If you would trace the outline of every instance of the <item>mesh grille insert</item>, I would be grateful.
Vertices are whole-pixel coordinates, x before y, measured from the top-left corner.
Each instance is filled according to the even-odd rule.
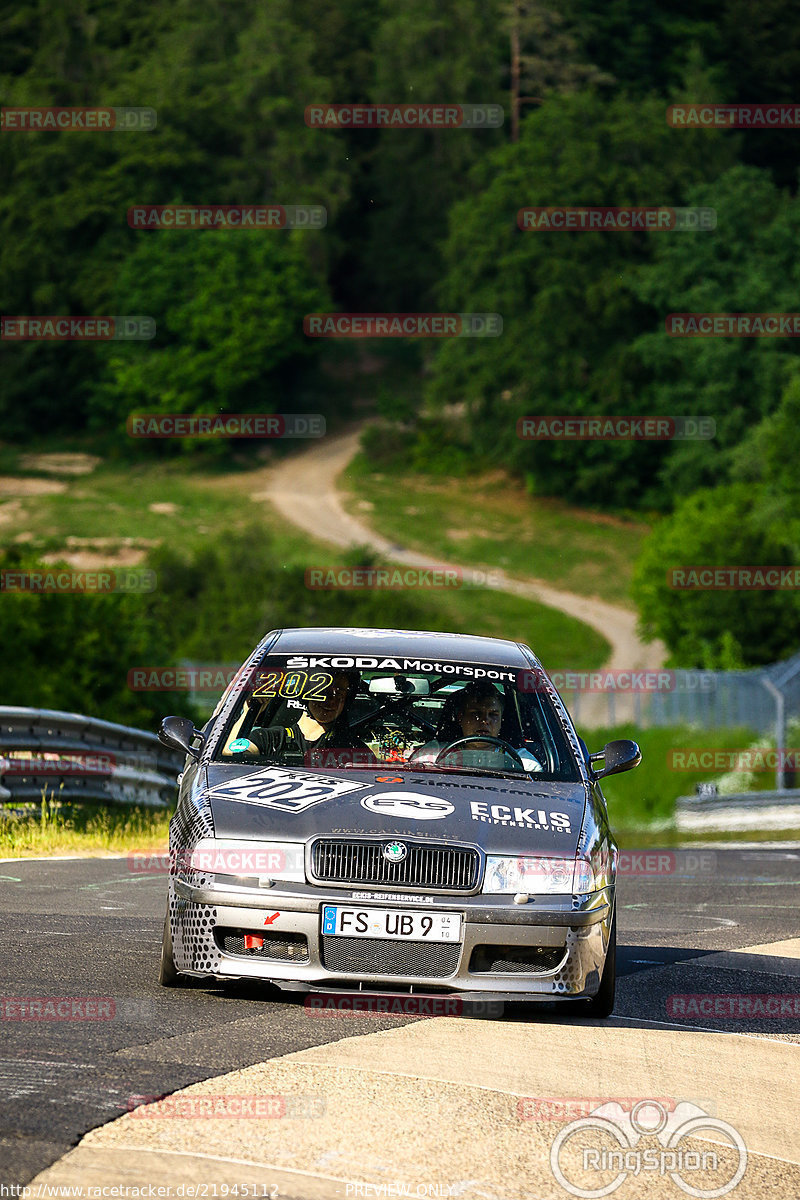
[[[252,957],[291,962],[309,962],[308,942],[305,935],[291,933],[273,934],[258,931],[220,928],[215,931],[215,939],[220,949],[226,953],[246,957]],[[246,934],[263,939],[263,947],[245,948],[244,939]]]
[[[387,886],[469,892],[477,886],[480,864],[478,852],[472,849],[440,845],[405,843],[408,852],[402,862],[389,862],[381,852],[391,839],[360,840],[356,841],[323,838],[313,845],[311,862],[314,876],[322,882],[341,883],[357,883]]]
[[[513,974],[517,973],[534,974],[548,973],[558,969],[566,956],[566,947],[536,947],[513,945],[500,945],[485,944],[474,947],[469,968],[470,973],[482,973]]]
[[[389,939],[351,938],[336,936],[322,936],[322,956],[325,967],[332,971],[384,976],[397,975],[428,977],[448,977],[456,971],[461,950],[461,944],[406,942]]]

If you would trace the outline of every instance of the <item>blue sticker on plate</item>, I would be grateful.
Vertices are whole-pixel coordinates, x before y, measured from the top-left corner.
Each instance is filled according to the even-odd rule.
[[[228,749],[233,752],[241,752],[249,749],[250,743],[247,738],[238,738],[230,743]]]
[[[330,906],[323,906],[323,934],[335,934],[336,930],[336,915],[337,911],[336,907]]]

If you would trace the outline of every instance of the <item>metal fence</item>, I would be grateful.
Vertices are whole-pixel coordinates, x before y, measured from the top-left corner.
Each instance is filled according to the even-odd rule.
[[[45,796],[71,801],[88,800],[166,807],[175,799],[178,774],[183,767],[184,755],[161,745],[154,733],[73,713],[31,708],[0,706],[0,803],[7,807],[16,802],[38,801]]]
[[[576,722],[589,726],[613,725],[632,720],[643,727],[685,725],[707,728],[743,727],[762,733],[774,734],[777,724],[800,715],[800,652],[790,659],[759,668],[738,671],[675,670],[663,672],[666,677],[665,685],[629,691],[617,691],[612,687],[587,695],[561,688],[565,700]]]

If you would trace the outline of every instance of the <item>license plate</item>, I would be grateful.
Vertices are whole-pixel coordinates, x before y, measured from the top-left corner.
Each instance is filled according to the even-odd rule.
[[[408,912],[396,910],[370,909],[332,905],[324,905],[322,914],[323,920],[322,933],[327,936],[340,936],[434,942],[458,942],[460,938],[461,916],[457,914],[434,912]]]

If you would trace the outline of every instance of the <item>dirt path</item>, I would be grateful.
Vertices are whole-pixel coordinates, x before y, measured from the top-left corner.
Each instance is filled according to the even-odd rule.
[[[252,499],[269,501],[289,522],[315,537],[343,547],[368,546],[388,560],[412,567],[459,567],[457,563],[445,562],[395,544],[346,511],[336,481],[358,450],[360,429],[311,443],[299,453],[264,471],[263,478],[265,487],[254,494]],[[611,644],[611,654],[605,666],[612,669],[630,670],[660,667],[667,651],[661,642],[644,643],[636,632],[636,613],[617,605],[564,591],[538,580],[512,578],[500,569],[491,568],[493,582],[488,586],[539,602],[576,618],[599,632]],[[605,695],[582,697],[580,723],[603,723],[608,711]],[[628,719],[633,711],[632,696],[617,696],[616,721]]]

